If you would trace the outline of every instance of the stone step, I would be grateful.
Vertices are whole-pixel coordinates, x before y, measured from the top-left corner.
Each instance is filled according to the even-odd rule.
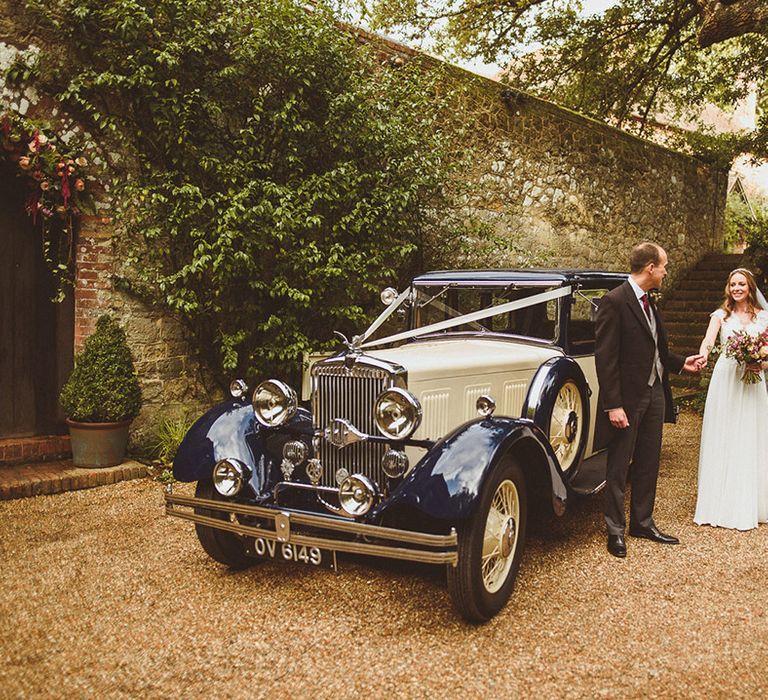
[[[695,279],[687,278],[680,283],[673,293],[684,291],[689,292],[698,292],[705,291],[709,296],[723,297],[724,283],[724,279],[708,277],[709,278]]]
[[[702,315],[702,322],[694,321],[689,318],[684,321],[679,321],[669,320],[669,316],[665,314],[663,318],[665,322],[665,327],[669,336],[694,336],[699,334],[702,338],[709,323],[709,316]]]
[[[731,265],[730,269],[741,266],[744,258],[742,254],[732,254],[722,253],[720,254],[709,254],[703,257],[696,266],[697,269],[719,269]]]
[[[719,282],[723,288],[728,274],[733,269],[729,264],[722,274],[715,270],[707,269],[697,268],[688,272],[684,278],[680,281],[680,286],[684,286],[691,281],[705,281],[709,284],[716,284]]]
[[[706,309],[696,310],[687,309],[683,310],[672,310],[664,308],[661,313],[668,331],[673,324],[680,323],[700,327],[701,325],[708,326],[710,315],[713,310]]]
[[[708,299],[679,299],[675,298],[664,301],[664,306],[661,311],[662,315],[666,318],[666,314],[670,313],[694,311],[705,311],[710,314],[721,305],[719,302]]]
[[[700,335],[692,336],[670,337],[668,345],[673,352],[683,355],[697,354],[704,334]]]

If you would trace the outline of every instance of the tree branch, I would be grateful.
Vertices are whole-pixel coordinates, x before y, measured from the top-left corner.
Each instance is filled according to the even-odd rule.
[[[724,2],[720,0],[695,0],[701,16],[701,24],[699,32],[699,47],[705,48],[732,38],[751,33],[765,33],[768,29],[768,4],[763,0],[728,0]]]

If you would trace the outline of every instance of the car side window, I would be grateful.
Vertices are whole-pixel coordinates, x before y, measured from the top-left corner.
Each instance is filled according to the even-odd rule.
[[[568,329],[568,339],[571,355],[581,355],[594,353],[595,347],[595,313],[601,299],[610,290],[606,289],[582,289],[575,293],[572,301]]]
[[[502,314],[493,318],[493,331],[507,333],[528,337],[538,338],[551,341],[556,339],[558,312],[558,304],[556,299]],[[497,305],[539,294],[544,290],[538,288],[509,291],[494,298],[493,304]]]

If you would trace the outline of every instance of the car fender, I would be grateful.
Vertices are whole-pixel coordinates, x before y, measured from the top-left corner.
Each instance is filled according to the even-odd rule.
[[[198,481],[210,477],[214,465],[221,459],[234,458],[244,463],[251,471],[251,485],[257,494],[267,485],[278,465],[282,445],[269,444],[274,440],[283,442],[299,434],[311,437],[312,432],[311,417],[307,410],[300,408],[287,424],[278,431],[261,426],[255,418],[252,406],[234,398],[213,407],[196,421],[184,437],[176,453],[173,465],[173,478],[183,482]]]
[[[567,491],[556,458],[540,428],[531,420],[522,418],[490,417],[476,420],[464,425],[433,446],[392,494],[380,507],[380,514],[390,508],[401,506],[414,509],[430,517],[455,521],[471,516],[486,479],[496,465],[505,455],[518,453],[525,458],[524,469],[544,470],[551,486],[553,502],[557,513],[564,513]]]
[[[546,437],[548,445],[549,419],[560,388],[566,380],[573,380],[581,395],[584,414],[583,419],[584,435],[578,456],[576,467],[583,454],[588,438],[588,433],[590,425],[590,401],[591,389],[581,367],[576,361],[569,357],[558,356],[549,359],[540,366],[530,383],[528,392],[522,408],[521,415],[533,421]],[[556,459],[558,472],[562,473]]]

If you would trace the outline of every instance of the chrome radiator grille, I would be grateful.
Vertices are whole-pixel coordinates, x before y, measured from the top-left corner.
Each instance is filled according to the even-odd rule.
[[[363,433],[377,435],[378,431],[374,423],[373,411],[376,398],[385,389],[395,384],[395,374],[384,368],[357,363],[351,368],[347,368],[341,362],[316,364],[311,371],[313,420],[316,428],[325,429],[335,417],[347,420]],[[350,473],[360,473],[372,479],[383,488],[385,483],[385,476],[381,468],[381,460],[387,448],[384,444],[361,442],[337,448],[323,439],[320,443],[319,457],[324,468],[321,485],[336,486],[335,474],[342,467]]]

